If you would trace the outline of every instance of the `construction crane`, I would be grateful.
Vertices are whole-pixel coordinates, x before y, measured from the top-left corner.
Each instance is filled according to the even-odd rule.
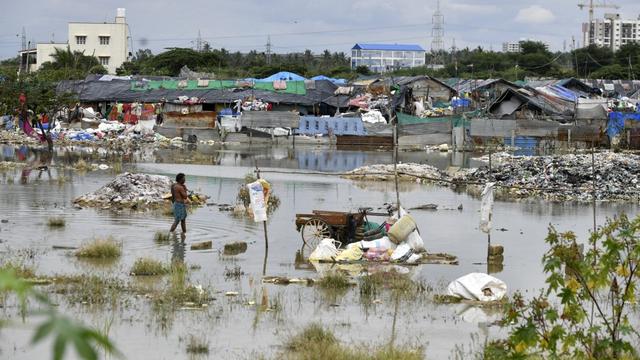
[[[592,45],[594,37],[592,31],[592,26],[594,18],[594,8],[608,8],[619,9],[620,6],[612,4],[608,4],[605,2],[600,3],[596,3],[595,4],[593,0],[589,0],[589,3],[586,2],[577,4],[581,11],[586,7],[587,7],[589,11],[588,36],[588,44],[585,44],[585,46]]]

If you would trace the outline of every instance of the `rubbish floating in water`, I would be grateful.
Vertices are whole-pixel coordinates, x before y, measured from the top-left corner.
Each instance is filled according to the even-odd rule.
[[[234,291],[229,291],[225,293],[225,296],[231,297],[236,296],[240,295],[239,294],[238,292]]]
[[[310,278],[290,278],[279,276],[266,276],[268,277],[263,277],[262,282],[265,283],[281,285],[297,284],[308,285],[313,285],[315,282],[315,280]]]
[[[147,208],[161,207],[169,204],[165,199],[166,195],[170,194],[172,182],[170,178],[166,176],[137,173],[123,173],[107,184],[92,193],[86,194],[79,197],[74,200],[74,204],[86,207],[96,207],[112,209],[124,208],[128,208],[140,210]],[[207,196],[193,193],[189,196],[193,205],[202,205],[206,203]]]
[[[434,204],[426,204],[422,205],[410,208],[409,210],[436,210],[438,209],[438,205]]]
[[[203,241],[205,242],[200,242],[191,244],[190,249],[193,250],[208,250],[212,248],[212,241]]]

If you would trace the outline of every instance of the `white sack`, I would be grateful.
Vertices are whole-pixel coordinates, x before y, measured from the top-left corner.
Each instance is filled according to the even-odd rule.
[[[390,241],[390,239],[386,236],[382,237],[382,238],[370,241],[361,241],[357,244],[360,244],[361,248],[366,249],[395,249],[397,245]]]
[[[491,225],[492,213],[494,198],[494,194],[493,190],[495,183],[487,183],[482,193],[482,197],[480,215],[480,230],[488,234],[491,230]]]
[[[507,290],[507,286],[503,281],[484,273],[471,273],[454,280],[449,284],[447,289],[448,295],[458,297],[469,300],[476,300],[485,302],[492,301],[496,301],[502,299],[506,294]]]
[[[421,252],[426,251],[422,237],[420,235],[417,230],[415,230],[407,237],[406,242],[412,249],[415,252]]]
[[[255,222],[261,222],[267,220],[267,214],[265,201],[262,184],[258,181],[246,185],[249,191],[251,208],[253,212]]]
[[[390,258],[392,261],[396,261],[400,259],[411,252],[412,251],[410,245],[405,242],[404,242],[400,244],[399,244],[392,254]]]

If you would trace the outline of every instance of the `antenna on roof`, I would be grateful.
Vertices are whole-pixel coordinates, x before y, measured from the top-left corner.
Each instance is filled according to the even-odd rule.
[[[435,69],[438,68],[442,68],[444,65],[444,61],[442,57],[444,49],[444,43],[443,39],[444,35],[444,17],[440,10],[440,2],[441,1],[437,0],[437,6],[435,11],[432,17],[432,21],[433,27],[432,26],[431,61],[431,68]]]

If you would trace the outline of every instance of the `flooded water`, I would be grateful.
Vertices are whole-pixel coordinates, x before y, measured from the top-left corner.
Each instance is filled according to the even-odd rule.
[[[136,258],[147,256],[166,261],[179,260],[200,267],[191,273],[192,282],[212,287],[215,299],[206,310],[175,312],[169,321],[159,321],[145,298],[134,298],[125,306],[97,308],[68,304],[58,298],[61,312],[76,315],[88,324],[104,329],[127,358],[180,359],[190,357],[185,351],[185,338],[191,333],[208,339],[210,347],[209,358],[254,358],[257,354],[274,357],[287,337],[314,321],[331,328],[339,339],[352,344],[383,345],[393,337],[397,344],[424,346],[428,358],[460,357],[461,347],[467,350],[475,343],[500,335],[499,327],[490,325],[498,316],[490,311],[462,305],[438,305],[428,300],[430,295],[396,304],[391,298],[382,296],[379,303],[363,307],[357,288],[333,297],[313,286],[260,284],[263,273],[276,276],[318,278],[317,268],[296,262],[296,253],[303,244],[295,226],[295,215],[316,209],[350,211],[366,205],[375,208],[396,200],[393,183],[362,183],[325,175],[268,173],[286,170],[341,172],[369,164],[393,162],[390,152],[340,151],[316,148],[200,148],[196,150],[146,150],[122,155],[84,149],[68,149],[54,154],[51,164],[69,163],[81,156],[97,163],[125,158],[121,169],[173,176],[179,171],[187,174],[187,186],[211,196],[210,202],[233,204],[243,177],[258,165],[282,204],[268,221],[269,248],[266,259],[262,224],[234,217],[212,205],[199,208],[188,216],[186,243],[158,244],[152,239],[156,231],[167,231],[173,218],[157,212],[135,213],[73,208],[70,201],[79,195],[96,190],[114,177],[114,170],[81,173],[56,167],[46,171],[14,169],[1,172],[0,218],[9,222],[0,224],[0,248],[4,253],[21,249],[34,249],[37,274],[97,273],[137,282],[127,274]],[[442,187],[401,183],[400,203],[407,208],[432,202],[450,210],[412,211],[429,251],[458,255],[460,265],[426,265],[406,268],[414,279],[434,289],[434,293],[443,292],[448,282],[470,272],[485,272],[487,237],[478,230],[480,199]],[[563,230],[574,230],[583,241],[593,225],[593,209],[587,204],[528,202],[497,202],[494,207],[493,229],[491,242],[505,246],[504,268],[494,275],[507,283],[510,292],[521,291],[531,295],[544,286],[541,257],[546,248],[544,241],[549,224]],[[48,358],[50,344],[29,347],[33,329],[31,321],[24,325],[16,318],[16,325],[3,329],[0,357],[16,359]],[[123,243],[123,256],[113,264],[96,264],[78,260],[64,250],[53,250],[53,246],[75,247],[93,238],[111,236]],[[401,153],[400,161],[426,163],[443,168],[450,166],[477,166],[470,156],[417,152]],[[3,160],[27,162],[33,166],[50,161],[29,148],[2,147]],[[597,204],[597,223],[621,212],[637,214],[637,204]],[[244,240],[249,244],[247,252],[231,257],[220,254],[225,243]],[[249,302],[259,303],[264,291],[279,310],[263,312]],[[67,225],[61,229],[48,229],[47,218],[56,215],[64,216]],[[190,251],[190,243],[213,240],[212,250]],[[225,270],[239,266],[244,274],[238,278],[225,277]],[[227,291],[238,291],[238,297],[225,297]]]

